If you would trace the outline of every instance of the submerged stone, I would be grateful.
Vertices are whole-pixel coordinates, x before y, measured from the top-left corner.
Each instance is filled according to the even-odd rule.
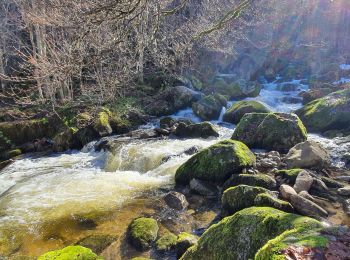
[[[84,247],[89,248],[94,252],[98,254],[99,254],[110,245],[115,241],[116,241],[118,237],[117,236],[105,235],[100,235],[96,234],[98,235],[92,235],[82,239],[76,243],[76,244]]]
[[[159,228],[156,220],[151,218],[139,218],[137,219],[136,219],[130,224],[129,229],[129,239],[132,245],[136,247],[136,248],[140,250],[144,250],[150,247],[152,243],[156,240],[158,233]]]
[[[158,251],[168,251],[175,248],[177,241],[177,236],[170,232],[160,237],[156,242],[156,247]]]

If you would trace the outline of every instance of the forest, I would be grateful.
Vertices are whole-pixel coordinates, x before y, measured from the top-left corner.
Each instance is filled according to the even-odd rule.
[[[350,249],[350,2],[345,0],[77,0],[0,0],[0,260],[176,260],[256,260],[349,259]]]

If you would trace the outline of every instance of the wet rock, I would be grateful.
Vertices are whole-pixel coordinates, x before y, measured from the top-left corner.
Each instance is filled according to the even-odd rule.
[[[291,169],[289,170],[279,170],[274,173],[275,175],[275,177],[279,184],[285,184],[294,185],[297,177],[299,174],[299,173],[303,171],[302,169]]]
[[[250,113],[267,113],[271,111],[262,104],[256,101],[240,101],[236,103],[229,109],[228,109],[224,115],[223,119],[226,123],[227,122],[235,124],[238,124],[241,119],[245,114]]]
[[[298,195],[313,202],[315,202],[315,200],[313,196],[311,195],[306,191],[303,191],[298,194]]]
[[[160,237],[156,242],[156,246],[157,250],[162,252],[171,250],[175,248],[177,241],[177,236],[170,232]]]
[[[197,102],[192,105],[193,112],[199,117],[204,120],[215,120],[219,118],[222,108],[226,106],[227,102],[227,98],[219,94],[215,94],[213,95],[209,95]]]
[[[322,180],[318,178],[314,178],[313,181],[311,188],[312,190],[316,190],[322,192],[327,192],[329,190],[326,184]]]
[[[195,235],[184,232],[178,235],[176,246],[177,256],[179,259],[187,250],[187,249],[197,244],[198,242],[199,237]]]
[[[184,151],[184,154],[188,155],[192,155],[195,154],[199,152],[199,148],[198,146],[194,146]]]
[[[198,153],[192,157],[186,162],[180,166],[175,175],[176,183],[185,185],[195,178],[198,180],[208,181],[214,183],[222,183],[228,179],[233,173],[240,174],[244,168],[248,168],[254,166],[256,161],[254,154],[249,149],[246,145],[240,142],[231,140],[224,140]]]
[[[337,180],[346,182],[350,182],[350,176],[337,176],[336,179]]]
[[[281,197],[286,200],[289,201],[292,195],[297,195],[296,191],[291,187],[292,186],[287,185],[284,184],[280,186],[280,189]]]
[[[342,183],[331,178],[327,177],[323,177],[325,176],[321,177],[321,179],[325,184],[327,187],[332,188],[341,188],[345,187],[345,184]]]
[[[267,193],[261,193],[256,196],[254,200],[254,204],[255,206],[270,207],[274,208],[287,212],[293,212],[294,210],[291,204],[285,201],[275,198],[269,194]]]
[[[116,241],[118,237],[117,236],[105,235],[93,235],[89,236],[80,240],[77,244],[78,245],[88,248],[90,248],[94,253],[99,254],[106,248],[110,245],[115,241]]]
[[[297,84],[289,83],[286,83],[278,85],[277,89],[281,91],[286,92],[297,91],[299,87],[299,85]]]
[[[125,135],[125,136],[130,137],[136,139],[144,139],[157,138],[161,136],[157,131],[156,129],[141,129],[133,131],[132,131],[126,134]]]
[[[268,193],[269,191],[265,188],[249,186],[245,185],[240,185],[238,186],[232,187],[224,191],[224,192],[222,196],[222,200],[223,214],[226,215],[230,215],[242,209],[254,206],[254,201],[258,194],[264,193]]]
[[[270,150],[281,151],[283,152],[288,150],[295,145],[306,140],[307,138],[307,133],[305,128],[299,118],[295,114],[273,113],[251,113],[245,115],[241,120],[234,132],[232,139],[241,141],[251,148],[258,148]]]
[[[164,200],[169,207],[173,209],[180,210],[185,210],[188,206],[189,205],[185,196],[182,194],[178,192],[173,191],[171,192],[170,192],[164,196]]]
[[[113,130],[110,124],[111,116],[112,116],[110,111],[106,109],[102,110],[104,111],[99,112],[97,117],[94,122],[94,124],[93,126],[95,131],[98,132],[99,136],[102,137],[112,134]]]
[[[158,233],[159,228],[156,220],[151,218],[140,218],[136,219],[130,224],[129,229],[129,239],[131,243],[136,249],[141,250],[145,250],[150,247],[152,243],[156,240]]]
[[[345,186],[347,187],[339,188],[337,191],[337,193],[342,196],[350,196],[350,186]]]
[[[190,182],[190,189],[191,191],[201,195],[203,196],[212,197],[216,197],[218,194],[218,188],[214,185],[207,182],[196,179],[192,179]]]
[[[160,119],[160,127],[163,128],[173,128],[171,127],[178,125],[176,124],[182,123],[186,125],[194,124],[194,122],[188,119],[175,119],[171,117],[165,117]]]
[[[285,158],[285,162],[287,163],[288,168],[311,168],[315,167],[319,168],[323,168],[329,165],[331,160],[328,151],[319,144],[313,141],[307,141],[298,144],[290,149],[288,153]]]
[[[38,257],[38,260],[46,260],[65,259],[83,259],[96,260],[100,259],[92,250],[81,246],[69,246],[60,250],[52,251],[49,252],[42,255]]]
[[[208,122],[202,122],[202,123],[186,125],[185,123],[179,123],[179,124],[176,129],[174,134],[179,137],[203,138],[216,137],[220,136],[214,125]]]
[[[282,100],[282,102],[289,104],[298,104],[302,102],[303,101],[302,98],[296,97],[283,97]]]
[[[319,218],[326,218],[328,215],[327,211],[326,211],[315,203],[299,195],[291,194],[290,197],[290,202],[295,209],[302,214],[310,217]]]
[[[313,177],[306,171],[303,171],[299,173],[296,179],[296,181],[293,188],[298,193],[300,193],[302,191],[309,191],[312,185],[313,181]]]
[[[325,88],[325,87],[314,89],[312,89],[308,91],[303,93],[302,96],[303,100],[303,104],[306,104],[315,100],[323,97],[333,92],[332,85],[328,85],[330,86]]]
[[[53,146],[53,150],[57,152],[62,152],[70,149],[77,146],[77,145],[74,139],[74,135],[75,131],[73,129],[69,128],[64,131],[56,135],[53,140],[54,144]]]
[[[223,190],[225,190],[231,187],[236,186],[242,184],[251,186],[255,186],[262,187],[268,189],[275,189],[276,187],[276,181],[271,177],[267,175],[263,174],[255,174],[257,175],[249,174],[241,174],[237,175],[233,175],[225,182],[223,186]]]

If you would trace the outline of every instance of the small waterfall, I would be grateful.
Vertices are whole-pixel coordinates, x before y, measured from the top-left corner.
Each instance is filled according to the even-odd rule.
[[[223,118],[225,113],[226,113],[227,110],[226,107],[222,107],[222,109],[219,117],[218,122],[223,122]]]

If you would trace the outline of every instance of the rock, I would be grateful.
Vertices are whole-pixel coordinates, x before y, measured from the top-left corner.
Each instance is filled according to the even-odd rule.
[[[152,260],[154,259],[142,257],[135,257],[130,260]]]
[[[311,188],[313,190],[315,190],[321,192],[328,192],[329,190],[327,186],[321,179],[315,178],[314,177],[313,182]]]
[[[313,181],[313,177],[306,171],[301,171],[298,175],[296,179],[296,181],[293,188],[298,193],[300,193],[302,191],[309,191],[312,185]]]
[[[313,202],[315,202],[315,200],[313,196],[311,195],[306,191],[303,191],[298,194],[298,195]]]
[[[116,241],[118,237],[117,236],[105,235],[92,235],[85,238],[84,238],[77,242],[77,245],[82,246],[86,248],[90,248],[94,253],[98,254],[102,253],[102,251],[110,245],[115,241]]]
[[[255,174],[257,175],[249,174],[241,174],[237,175],[233,175],[225,182],[223,186],[223,190],[225,190],[231,187],[236,186],[242,184],[251,186],[255,186],[262,187],[268,189],[275,189],[276,187],[276,181],[271,177],[267,175],[263,174]]]
[[[319,144],[313,141],[307,141],[298,144],[290,149],[288,153],[285,158],[286,163],[288,168],[311,168],[315,167],[319,168],[323,168],[329,165],[331,161],[330,156],[327,150],[325,149]]]
[[[100,259],[96,254],[91,251],[93,250],[80,246],[69,246],[59,250],[51,251],[44,254],[38,257],[38,260],[46,260],[73,259],[79,259],[96,260]]]
[[[198,194],[209,197],[215,197],[217,196],[219,191],[218,190],[216,186],[207,182],[195,179],[192,179],[190,182],[190,190]]]
[[[348,200],[344,200],[343,205],[345,213],[349,216],[350,216],[350,199],[346,199]]]
[[[339,188],[337,191],[337,193],[342,196],[350,196],[350,186],[345,186],[347,187]]]
[[[349,182],[350,182],[350,176],[337,176],[336,179],[340,181]]]
[[[9,160],[16,157],[20,156],[22,154],[22,150],[20,149],[12,149],[14,150],[7,151],[3,153],[0,153],[0,162],[4,160],[5,162],[5,160]],[[1,170],[1,166],[0,168]]]
[[[302,169],[291,169],[289,170],[279,170],[275,172],[275,177],[278,182],[278,183],[282,184],[281,183],[285,184],[294,185],[297,177],[299,174],[299,173],[303,171]]]
[[[189,205],[184,195],[178,192],[172,191],[165,195],[163,199],[169,207],[178,210],[185,210],[188,206]]]
[[[64,131],[56,135],[53,140],[54,144],[53,146],[53,150],[56,152],[62,152],[78,146],[78,145],[74,139],[74,135],[76,132],[74,129],[70,128],[69,128]]]
[[[183,138],[185,137],[190,138],[188,137],[195,138],[201,138],[218,137],[219,135],[218,131],[217,130],[214,125],[209,122],[202,122],[202,123],[186,125],[185,123],[179,123],[175,131],[175,135]]]
[[[183,123],[186,125],[194,124],[195,123],[188,119],[175,119],[171,117],[164,117],[160,119],[160,127],[163,128],[170,128],[176,125],[176,124]]]
[[[307,138],[307,133],[305,128],[299,118],[295,114],[273,113],[252,113],[244,115],[234,132],[232,139],[241,141],[251,148],[259,148],[263,149],[281,151],[283,152],[288,150],[295,145],[306,140]]]
[[[288,83],[282,83],[284,84],[279,84],[277,88],[280,91],[286,92],[297,91],[299,87],[299,85],[298,84]]]
[[[260,159],[260,163],[259,161],[261,167],[269,169],[274,168],[278,166],[278,163],[269,158],[265,158],[261,160]]]
[[[329,130],[340,130],[348,128],[350,124],[350,89],[346,89],[344,90],[335,92],[328,95],[322,98],[313,101],[309,103],[302,108],[296,111],[304,123],[308,130],[316,132],[323,132]]]
[[[288,104],[297,104],[302,103],[302,99],[298,97],[283,97],[281,101]]]
[[[224,96],[217,94],[213,94],[215,95],[210,95],[205,97],[199,101],[193,104],[192,107],[194,114],[204,120],[216,120],[219,118],[222,108],[226,106],[227,102],[227,100]]]
[[[156,242],[156,247],[158,251],[168,251],[174,249],[177,243],[177,236],[170,232],[160,237]]]
[[[272,243],[270,247],[266,249],[264,246],[268,241],[277,237],[280,239],[284,234],[291,234],[292,231],[295,238],[282,243],[277,244],[280,246],[286,246],[292,243],[300,243],[306,245],[318,245],[321,243],[314,243],[313,239],[310,241],[304,233],[310,234],[314,230],[321,229],[322,225],[319,221],[306,217],[284,212],[276,209],[265,207],[251,207],[238,212],[232,216],[225,218],[218,223],[210,227],[200,238],[197,245],[188,249],[181,259],[185,260],[202,259],[253,259],[259,249],[264,251],[259,254],[259,260],[272,259],[285,259],[281,257],[277,258],[263,257],[269,254],[265,251],[276,245]],[[274,250],[274,254],[280,254],[280,250]],[[316,241],[320,240],[319,236],[315,236]],[[326,246],[327,242],[321,246]]]
[[[156,129],[140,129],[138,130],[132,131],[126,134],[125,135],[125,136],[130,137],[136,139],[145,139],[156,138],[160,137],[159,131],[158,133]]]
[[[280,190],[281,196],[282,198],[288,201],[290,201],[291,196],[293,195],[297,195],[296,191],[291,187],[292,186],[287,185],[284,184],[280,186]]]
[[[286,212],[291,212],[291,214],[294,210],[291,204],[285,201],[272,197],[270,194],[266,193],[261,193],[256,196],[254,200],[254,205],[262,207],[262,206],[267,207],[275,208]]]
[[[308,91],[303,93],[302,96],[303,100],[303,104],[306,104],[311,102],[315,100],[323,97],[333,92],[332,85],[331,85],[327,88],[320,88],[312,89]]]
[[[313,202],[299,195],[294,194],[290,194],[290,202],[295,209],[302,214],[310,217],[319,218],[326,218],[328,215],[327,211],[326,211],[322,208]]]
[[[240,142],[231,140],[224,140],[198,153],[192,157],[186,162],[176,171],[175,178],[177,184],[188,184],[190,180],[195,178],[199,180],[208,181],[214,183],[222,183],[228,179],[234,173],[238,174],[242,172],[243,169],[254,166],[256,162],[256,158],[246,145]]]
[[[110,124],[110,121],[112,116],[111,112],[107,109],[102,110],[104,111],[99,112],[97,117],[94,122],[94,126],[93,126],[95,131],[98,132],[99,136],[102,137],[107,136],[112,134],[113,130]]]
[[[199,237],[195,235],[184,232],[183,232],[178,235],[176,246],[177,256],[179,259],[187,250],[189,248],[196,245],[198,242]]]
[[[130,224],[129,229],[129,239],[131,243],[136,249],[141,250],[145,250],[150,247],[152,243],[156,240],[158,233],[159,228],[156,220],[151,218],[140,218],[136,219]]]
[[[224,121],[229,123],[238,124],[241,119],[245,114],[250,113],[268,113],[271,111],[262,104],[256,101],[240,101],[234,104],[233,104],[231,108],[226,111],[223,118]]]
[[[222,200],[223,214],[226,215],[231,215],[236,212],[245,208],[249,207],[254,206],[254,201],[257,195],[263,193],[268,193],[268,190],[264,188],[244,185],[240,185],[238,186],[232,187],[224,191],[223,195],[222,196]]]
[[[325,184],[327,187],[332,188],[341,188],[345,187],[345,184],[342,183],[331,178],[325,177],[321,177],[321,179]]]

